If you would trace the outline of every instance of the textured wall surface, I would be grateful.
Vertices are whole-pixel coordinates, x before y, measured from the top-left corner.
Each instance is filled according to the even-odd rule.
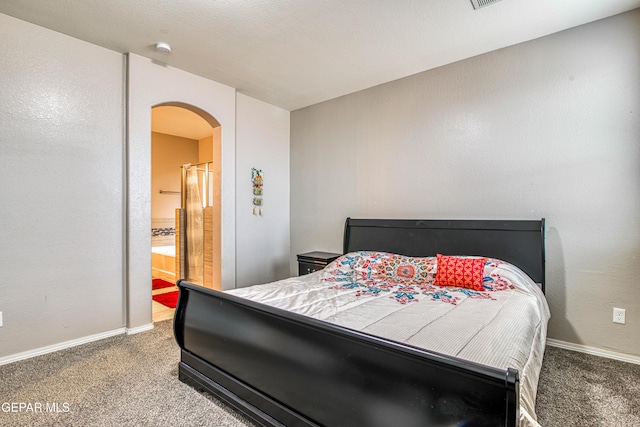
[[[116,329],[123,326],[123,125],[124,95],[122,55],[0,14],[0,54],[2,65],[0,84],[0,193],[2,200],[0,259],[0,309],[3,313],[4,326],[0,330],[0,357],[18,353]]]
[[[237,216],[237,286],[239,287],[278,280],[289,276],[290,237],[289,232],[289,134],[290,123],[289,112],[238,93],[237,98],[237,167],[236,172],[237,192],[236,196]],[[263,201],[263,216],[253,216],[253,199],[251,173],[252,168],[262,169],[264,174]]]
[[[215,117],[222,125],[221,193],[222,225],[222,287],[236,287],[236,126],[244,130],[243,153],[268,158],[263,164],[273,172],[273,216],[261,224],[268,236],[258,254],[265,257],[256,263],[251,242],[244,244],[239,265],[245,276],[264,282],[288,269],[289,244],[288,225],[288,148],[289,112],[244,97],[241,125],[236,123],[236,89],[131,54],[127,68],[123,55],[0,14],[0,54],[3,69],[0,81],[0,188],[2,199],[0,262],[0,308],[4,323],[0,330],[0,363],[126,330],[144,330],[151,325],[151,107],[168,102],[195,106]],[[130,105],[128,142],[125,137],[125,102]],[[127,77],[129,77],[129,99],[125,99]],[[272,240],[270,233],[278,233],[278,240]],[[247,163],[261,160],[253,156]]]
[[[344,217],[547,219],[547,294],[552,313],[548,337],[574,343],[640,356],[640,262],[640,124],[640,11],[635,11],[484,55],[292,112],[291,121],[291,217],[292,265],[296,253],[314,250],[341,251]],[[612,324],[612,307],[627,308],[627,325]]]

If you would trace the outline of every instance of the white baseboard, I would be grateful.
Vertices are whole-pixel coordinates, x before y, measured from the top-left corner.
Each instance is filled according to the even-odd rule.
[[[636,356],[612,351],[600,349],[553,339],[547,339],[546,341],[547,345],[560,348],[579,352],[611,359],[634,364],[640,364],[640,357]]]
[[[153,323],[149,323],[149,324],[133,328],[126,328],[126,334],[128,335],[132,335],[150,330],[154,328],[154,327]]]
[[[0,366],[18,361],[23,360],[42,355],[73,347],[91,342],[100,340],[114,336],[120,335],[126,333],[126,328],[125,327],[77,339],[66,341],[61,343],[48,346],[3,357],[0,358]]]

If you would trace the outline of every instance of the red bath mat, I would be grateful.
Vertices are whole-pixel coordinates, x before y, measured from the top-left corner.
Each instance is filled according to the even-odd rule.
[[[175,286],[174,284],[169,282],[162,279],[152,279],[152,290],[155,290]]]
[[[153,300],[162,304],[170,308],[174,308],[176,307],[179,294],[179,291],[170,292],[151,296]]]

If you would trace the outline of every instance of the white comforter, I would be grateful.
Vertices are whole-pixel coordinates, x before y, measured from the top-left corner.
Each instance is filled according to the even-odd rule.
[[[453,287],[444,288],[432,285],[437,266],[434,258],[422,258],[422,268],[428,271],[428,280],[408,282],[391,276],[379,286],[371,278],[371,267],[388,253],[352,253],[339,258],[323,270],[304,276],[233,290],[229,293],[308,316],[397,341],[502,369],[515,368],[520,372],[520,426],[538,426],[534,410],[537,387],[545,345],[547,322],[550,316],[545,298],[539,287],[528,276],[515,266],[498,260],[489,260],[485,269],[485,292]],[[363,265],[370,269],[363,272]]]

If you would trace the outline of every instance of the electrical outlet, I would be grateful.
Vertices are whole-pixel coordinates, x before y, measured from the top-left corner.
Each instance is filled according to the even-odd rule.
[[[617,308],[613,308],[613,321],[614,323],[625,324],[625,309]]]
[[[0,327],[4,326],[3,325],[2,311],[1,313],[0,311]]]

